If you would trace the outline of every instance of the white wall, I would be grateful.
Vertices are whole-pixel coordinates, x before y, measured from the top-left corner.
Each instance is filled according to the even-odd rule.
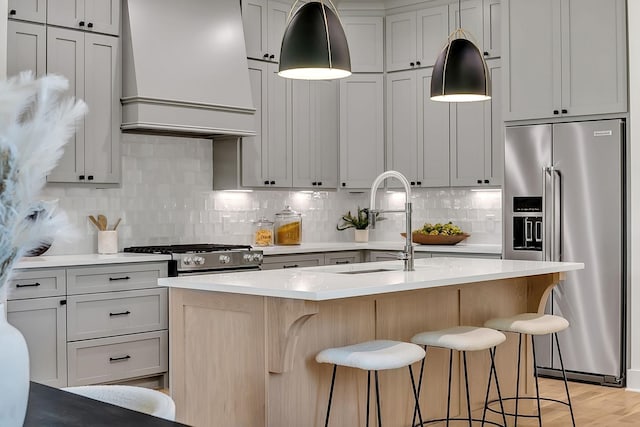
[[[630,138],[629,142],[630,152],[629,164],[630,176],[630,209],[631,221],[630,237],[631,241],[630,254],[631,275],[629,291],[628,306],[630,313],[629,347],[630,351],[630,368],[628,372],[627,388],[636,391],[640,391],[640,222],[637,221],[637,217],[640,212],[640,161],[640,1],[634,0],[627,1],[628,29],[630,121]]]
[[[0,0],[0,79],[6,79],[6,70],[7,68],[6,59],[7,51],[6,53],[7,43],[7,20],[8,0]]]
[[[123,220],[119,228],[119,248],[136,245],[182,243],[251,243],[252,221],[264,215],[273,219],[274,214],[288,204],[303,214],[303,242],[353,241],[353,230],[337,231],[335,227],[341,215],[349,210],[368,206],[368,192],[356,194],[345,192],[258,191],[251,193],[235,193],[212,191],[212,141],[206,140],[124,134],[122,149],[123,172],[121,188],[97,189],[48,186],[44,194],[44,199],[58,199],[60,207],[66,211],[79,232],[77,241],[57,241],[47,254],[74,254],[96,252],[96,231],[86,216],[104,213],[112,223],[120,216]],[[414,190],[414,229],[426,221],[437,222],[451,220],[472,234],[468,242],[501,244],[501,195],[499,190],[491,192],[474,192],[464,189]],[[399,233],[404,229],[404,215],[391,215],[372,232],[371,240],[401,240]],[[403,208],[404,193],[380,193],[381,207]]]

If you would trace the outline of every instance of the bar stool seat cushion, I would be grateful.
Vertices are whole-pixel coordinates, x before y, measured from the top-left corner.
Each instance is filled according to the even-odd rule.
[[[414,336],[411,340],[414,344],[445,348],[460,351],[477,351],[492,348],[500,344],[506,340],[506,336],[502,333],[496,330],[487,328],[467,326],[459,326],[441,330],[424,332]]]
[[[553,315],[533,313],[523,313],[510,317],[492,319],[487,321],[484,326],[490,328],[502,331],[533,335],[544,335],[558,332],[564,330],[569,327],[569,322],[562,317]]]
[[[425,357],[425,351],[417,345],[403,342],[387,340],[375,340],[342,347],[326,349],[317,354],[316,359],[317,363],[327,363],[366,370],[380,370],[395,369],[407,366],[419,361]]]

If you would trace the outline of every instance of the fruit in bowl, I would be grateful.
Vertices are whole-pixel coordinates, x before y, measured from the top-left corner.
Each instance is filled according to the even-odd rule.
[[[462,231],[460,227],[455,225],[451,222],[444,224],[438,223],[434,225],[427,223],[421,228],[412,232],[412,241],[419,244],[436,245],[452,245],[456,244],[470,236],[470,235]],[[403,237],[407,234],[404,233],[400,233]]]

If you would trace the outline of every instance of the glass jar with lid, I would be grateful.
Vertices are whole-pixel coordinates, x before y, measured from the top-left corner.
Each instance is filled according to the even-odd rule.
[[[298,245],[301,243],[302,225],[302,217],[300,213],[292,210],[290,206],[285,206],[285,209],[275,214],[275,241],[276,245]]]
[[[267,218],[263,217],[253,222],[253,245],[258,247],[271,246],[274,244],[274,234],[273,230],[274,222]]]

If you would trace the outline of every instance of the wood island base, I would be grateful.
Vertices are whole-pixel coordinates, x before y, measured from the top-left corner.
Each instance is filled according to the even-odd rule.
[[[315,356],[322,349],[376,339],[408,340],[418,332],[462,325],[482,326],[487,319],[525,312],[542,312],[551,289],[562,279],[563,272],[532,276],[322,301],[312,301],[174,288],[170,288],[170,388],[177,407],[177,420],[194,426],[275,427],[323,427],[331,377],[331,366],[316,363]],[[338,368],[330,424],[338,427],[365,425],[367,374],[354,369]],[[382,416],[385,427],[411,426],[413,399],[407,369],[380,372]],[[424,419],[445,417],[449,350],[428,349],[425,373],[420,401]],[[503,395],[513,395],[515,391],[517,336],[511,335],[497,350],[496,365]],[[479,409],[484,401],[490,361],[488,351],[468,353],[472,407]],[[466,414],[461,357],[454,352],[454,377],[452,393],[452,413]],[[521,394],[534,392],[530,348],[527,342],[526,364],[521,377]],[[372,392],[371,421],[375,419],[375,401]]]

